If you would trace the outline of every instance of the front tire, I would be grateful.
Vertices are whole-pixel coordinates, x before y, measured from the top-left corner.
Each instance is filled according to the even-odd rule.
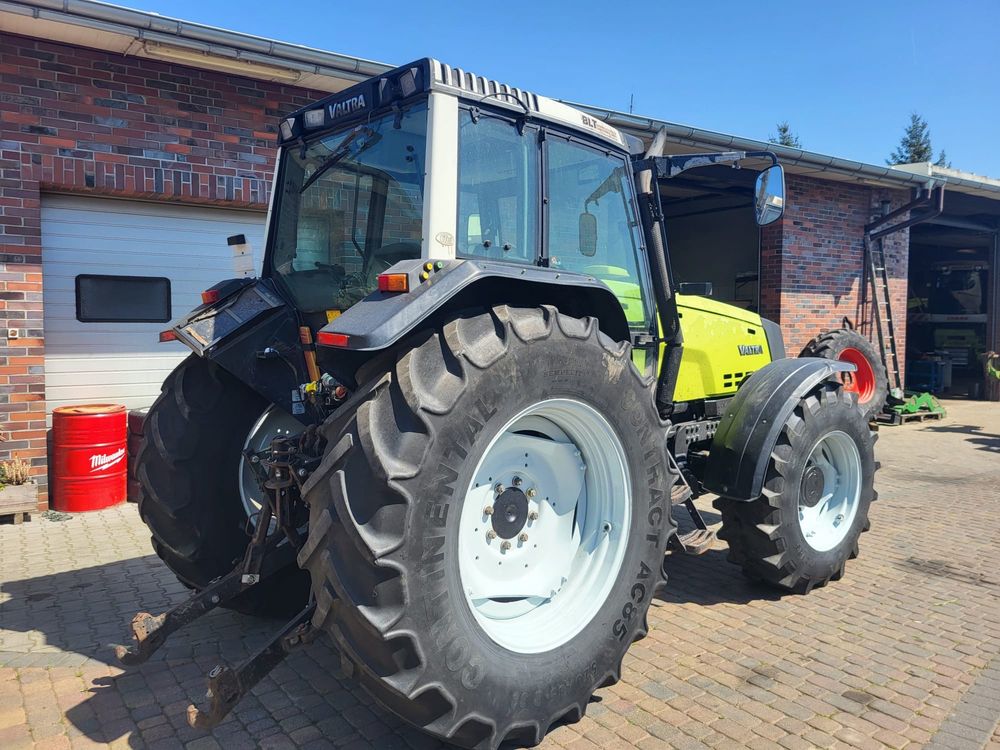
[[[847,560],[858,556],[858,536],[869,528],[868,510],[877,496],[872,486],[876,464],[873,453],[874,436],[857,408],[855,396],[836,383],[825,382],[803,398],[786,421],[769,459],[762,495],[751,503],[719,497],[713,505],[721,512],[723,524],[718,536],[729,544],[729,561],[741,566],[746,576],[800,594],[842,577]]]
[[[242,559],[250,538],[249,517],[241,486],[243,472],[241,449],[268,406],[267,402],[222,368],[192,354],[168,376],[143,425],[144,439],[138,453],[136,473],[139,485],[138,510],[151,532],[154,551],[186,586],[201,590],[216,578],[228,573]],[[223,606],[246,613],[279,617],[290,616],[306,605],[308,594],[308,576],[297,568],[292,548],[285,543],[264,558],[264,580]]]
[[[318,609],[313,623],[331,634],[363,686],[388,710],[436,737],[465,747],[494,748],[505,740],[537,743],[560,718],[579,719],[596,687],[616,682],[628,644],[646,634],[646,611],[662,580],[661,567],[666,542],[674,527],[669,515],[670,474],[650,380],[642,378],[630,361],[630,346],[614,344],[599,332],[596,321],[569,318],[552,309],[496,308],[490,312],[462,316],[404,346],[391,369],[375,377],[323,427],[329,452],[303,489],[311,510],[309,538],[298,559],[310,571]],[[608,564],[573,566],[588,557]]]

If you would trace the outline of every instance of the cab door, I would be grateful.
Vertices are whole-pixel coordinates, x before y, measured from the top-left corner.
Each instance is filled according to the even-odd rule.
[[[547,131],[544,138],[543,263],[554,269],[584,273],[600,279],[613,291],[621,304],[630,328],[634,348],[633,359],[641,370],[653,374],[655,365],[654,306],[651,283],[638,218],[630,168],[625,156],[595,146],[575,138]]]

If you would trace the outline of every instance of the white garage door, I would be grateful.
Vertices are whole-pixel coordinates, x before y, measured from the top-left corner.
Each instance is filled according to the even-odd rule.
[[[232,254],[225,240],[229,235],[244,233],[255,252],[255,268],[259,269],[263,249],[264,213],[66,196],[46,196],[42,202],[43,283],[46,397],[48,409],[70,404],[105,402],[123,403],[130,409],[151,405],[165,377],[190,351],[178,342],[159,344],[157,334],[168,326],[162,322],[82,322],[78,319],[77,276],[85,276],[84,295],[96,288],[114,288],[116,281],[101,276],[138,277],[137,285],[163,292],[158,306],[151,301],[150,308],[163,315],[166,305],[165,283],[154,279],[166,277],[170,283],[170,317],[178,317],[200,304],[200,292],[220,280],[233,277]],[[84,319],[96,317],[87,311],[85,298]],[[129,316],[137,317],[134,303]],[[129,293],[127,278],[122,291]]]

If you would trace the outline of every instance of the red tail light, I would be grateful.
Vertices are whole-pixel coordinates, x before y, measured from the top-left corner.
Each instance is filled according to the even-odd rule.
[[[220,291],[216,289],[209,289],[201,293],[202,303],[206,305],[215,303],[220,299]]]
[[[159,332],[159,342],[164,343],[179,340],[176,334],[173,330],[170,329]]]
[[[346,347],[348,344],[349,338],[347,334],[320,331],[317,335],[317,343],[324,346],[341,347]]]

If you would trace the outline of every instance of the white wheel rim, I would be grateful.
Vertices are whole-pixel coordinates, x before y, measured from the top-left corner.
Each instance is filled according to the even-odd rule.
[[[817,551],[828,551],[841,543],[852,526],[858,510],[861,486],[861,460],[859,451],[853,439],[844,432],[834,431],[820,438],[810,452],[800,488],[799,524],[806,542]]]
[[[543,653],[571,641],[595,616],[608,597],[618,575],[628,543],[631,514],[631,486],[624,448],[613,428],[599,412],[583,402],[569,399],[548,399],[531,406],[512,418],[490,443],[479,462],[465,496],[459,524],[459,572],[466,599],[477,622],[496,644],[518,653]]]
[[[268,448],[275,437],[292,435],[303,431],[303,427],[301,423],[282,409],[272,405],[266,409],[250,430],[244,444],[238,467],[239,487],[241,500],[248,517],[253,520],[262,507],[262,490],[251,466],[244,455],[246,451],[258,453]]]

